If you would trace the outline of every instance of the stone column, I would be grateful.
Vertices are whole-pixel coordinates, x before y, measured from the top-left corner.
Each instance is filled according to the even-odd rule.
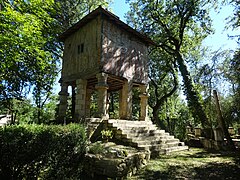
[[[143,121],[150,119],[148,117],[148,96],[149,98],[148,93],[148,85],[140,85],[140,96],[139,94],[140,100],[140,120]]]
[[[73,119],[75,116],[75,112],[76,98],[76,91],[75,90],[76,86],[74,85],[72,85],[72,101],[71,114]]]
[[[68,91],[68,84],[66,83],[61,83],[61,91],[59,92],[60,100],[59,109],[58,116],[58,120],[62,122],[63,122],[66,116],[66,112],[68,104],[67,102],[69,94]]]
[[[91,98],[91,97],[93,90],[91,89],[87,89],[86,94],[86,100],[85,111],[86,115],[85,113],[86,117],[90,118],[91,115],[90,114]]]
[[[132,117],[132,85],[133,87],[132,81],[127,81],[123,84],[123,88],[120,90],[119,97],[119,113],[120,119],[131,119]]]
[[[83,117],[85,117],[86,113],[85,111],[86,101],[86,94],[87,80],[82,79],[78,79],[77,81],[76,79],[76,85],[77,89],[76,94],[76,99],[75,112],[75,116],[78,120],[79,119]]]
[[[215,141],[222,141],[220,142],[224,141],[224,136],[223,131],[221,127],[218,127],[213,130],[214,132],[214,137]]]
[[[98,98],[97,102],[98,106],[98,117],[106,119],[107,117],[107,88],[108,90],[107,79],[108,75],[104,73],[100,73],[96,75],[97,79],[98,79],[98,83],[95,87],[97,90],[98,94]]]
[[[108,120],[110,116],[109,112],[110,102],[110,93],[107,93],[107,97],[106,106],[106,117]]]

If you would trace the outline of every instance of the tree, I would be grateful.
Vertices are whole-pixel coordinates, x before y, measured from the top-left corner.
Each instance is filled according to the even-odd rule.
[[[162,51],[158,50],[160,49],[158,48],[151,50],[150,57],[149,67],[150,89],[150,93],[149,104],[152,109],[153,120],[157,125],[163,129],[166,129],[166,125],[159,119],[159,113],[161,110],[163,105],[172,94],[175,93],[178,88],[178,82],[176,70],[176,65],[171,61],[171,57],[167,54]],[[168,61],[165,60],[168,59]]]
[[[41,123],[41,110],[51,93],[53,84],[55,81],[60,69],[59,64],[61,59],[63,46],[61,42],[59,42],[58,37],[60,34],[87,13],[91,11],[99,5],[107,6],[109,1],[105,0],[90,1],[80,0],[76,1],[70,0],[59,1],[49,0],[44,1],[40,0],[12,1],[6,1],[2,0],[0,3],[0,46],[0,99],[22,98],[28,94],[33,93],[36,105],[39,109],[38,114],[38,122]]]
[[[81,19],[81,18],[95,9],[99,6],[108,7],[111,2],[111,0],[87,0],[89,1],[83,0],[56,0],[56,4],[55,7],[58,11],[58,13],[56,17],[57,18],[61,26],[61,30],[62,32],[73,25],[75,23]]]
[[[239,128],[240,120],[240,109],[239,105],[240,97],[240,61],[239,63],[240,55],[240,51],[239,46],[235,51],[233,56],[229,61],[228,59],[224,62],[226,63],[228,68],[225,69],[224,74],[225,78],[227,78],[230,82],[232,86],[231,92],[231,96],[227,99],[229,103],[228,103],[226,107],[226,111],[222,114],[229,119],[231,119],[231,124],[236,123]],[[230,4],[234,6],[234,8],[233,15],[228,18],[229,19],[227,28],[233,27],[231,28],[235,30],[239,29],[240,25],[240,1],[238,0],[230,0]],[[232,38],[237,38],[238,46],[240,43],[240,34],[238,34],[234,36],[229,36]]]
[[[7,98],[24,96],[30,92],[32,87],[36,85],[36,82],[40,75],[38,70],[41,69],[43,74],[51,74],[53,80],[56,76],[58,58],[52,54],[55,52],[59,52],[56,47],[50,46],[53,41],[55,35],[52,29],[56,22],[51,17],[51,13],[55,13],[52,7],[52,1],[42,1],[34,0],[32,1],[21,1],[3,2],[3,9],[0,13],[0,29],[1,33],[0,40],[1,54],[0,52],[1,66],[0,70],[1,72],[0,80],[1,82],[0,95],[2,99]]]
[[[231,18],[230,16],[230,21],[228,22],[232,25],[233,29],[235,29],[239,27],[240,25],[240,1],[238,0],[231,0],[230,3],[230,4],[234,6],[234,14]]]
[[[131,10],[128,14],[129,24],[141,31],[152,37],[161,49],[173,57],[174,61],[175,61],[182,76],[184,85],[184,92],[187,98],[189,108],[190,108],[194,117],[195,118],[200,120],[203,127],[208,128],[211,126],[205,113],[201,102],[199,93],[196,90],[187,66],[186,61],[191,54],[196,53],[203,39],[212,32],[211,27],[211,21],[209,17],[209,9],[215,5],[212,1],[180,0],[163,1],[153,0],[140,0],[130,3]]]

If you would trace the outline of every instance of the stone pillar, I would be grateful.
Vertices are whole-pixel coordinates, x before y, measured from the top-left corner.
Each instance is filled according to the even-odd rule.
[[[221,128],[222,127],[218,127],[214,129],[214,137],[215,141],[223,141],[224,140],[224,136],[223,131]]]
[[[123,84],[123,88],[120,90],[119,97],[119,113],[120,119],[131,119],[132,117],[132,85],[133,87],[132,81],[127,81]]]
[[[97,90],[98,94],[98,98],[97,102],[98,106],[98,117],[106,119],[107,117],[107,88],[108,90],[107,79],[108,75],[104,73],[100,73],[96,75],[97,79],[98,79],[98,83],[95,87]]]
[[[76,99],[75,112],[75,116],[78,120],[79,119],[83,117],[85,117],[86,113],[85,111],[86,103],[86,94],[87,80],[79,79],[77,80],[76,81],[76,85],[77,89],[76,92]]]
[[[200,127],[196,127],[194,128],[195,132],[195,137],[200,137],[201,135],[201,128]]]
[[[66,112],[68,104],[67,102],[69,94],[68,91],[68,84],[66,83],[61,83],[61,91],[59,92],[60,100],[59,109],[58,116],[58,120],[62,122],[63,122],[66,116]]]
[[[150,119],[148,117],[148,96],[149,98],[148,93],[148,85],[141,85],[140,88],[140,96],[139,94],[140,100],[140,120],[143,121]]]
[[[75,87],[76,89],[75,85],[72,85],[72,101],[71,114],[73,119],[75,116],[75,112],[76,98],[76,94]]]
[[[107,93],[107,97],[106,106],[106,117],[108,120],[110,116],[109,112],[110,114],[109,110],[110,104],[110,93]]]
[[[86,94],[86,100],[85,111],[86,115],[85,113],[86,117],[90,118],[91,115],[90,114],[91,98],[91,97],[93,90],[91,89],[87,89]]]

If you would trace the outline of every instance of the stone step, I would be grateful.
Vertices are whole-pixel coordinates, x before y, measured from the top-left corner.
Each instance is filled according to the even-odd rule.
[[[134,137],[129,137],[129,135],[127,139],[129,139],[131,143],[132,142],[147,141],[149,142],[154,141],[158,141],[162,143],[167,143],[178,142],[179,144],[179,140],[175,138],[171,139],[173,138],[169,139],[168,136],[150,136]]]
[[[170,139],[174,139],[172,138],[169,139],[167,135],[166,137],[164,134],[157,134],[159,135],[148,133],[121,133],[123,134],[118,134],[121,135],[122,138],[133,139],[135,138],[140,139],[147,137],[152,137],[149,139],[153,138],[151,139],[160,139],[164,140],[163,139],[167,140],[167,139],[171,140]]]
[[[152,156],[156,155],[169,153],[175,151],[188,149],[188,147],[182,142],[181,142],[173,136],[163,130],[158,129],[158,127],[150,121],[139,121],[119,120],[112,119],[108,120],[105,120],[105,122],[111,130],[113,130],[115,134],[115,138],[131,146],[141,150],[147,150],[151,152]]]
[[[151,153],[151,157],[156,157],[160,155],[167,154],[172,153],[170,152],[175,152],[180,151],[189,150],[188,146],[175,146],[173,147],[162,147],[159,149],[155,148],[154,150],[152,147]]]
[[[106,121],[109,123],[121,124],[134,125],[155,125],[150,121],[137,121],[123,120],[110,119]]]
[[[166,139],[165,143],[175,143],[173,142],[177,143],[180,143],[180,140],[175,138],[173,139]]]
[[[175,147],[179,146],[179,142],[170,142],[166,143],[166,144],[168,148]]]
[[[137,149],[142,150],[148,150],[152,151],[156,150],[160,150],[164,148],[168,148],[166,144],[155,144],[151,145],[141,145],[135,146]]]
[[[155,136],[144,136],[140,137],[133,137],[129,139],[133,142],[144,141],[161,141],[159,140],[163,141],[163,139],[161,139]]]
[[[131,144],[135,145],[137,147],[144,145],[148,145],[146,146],[151,145],[155,145],[160,144],[158,145],[162,144],[162,141],[160,140],[153,141],[149,141],[141,140],[143,141],[138,140],[140,141],[132,141]]]
[[[125,125],[140,126],[142,126],[140,125],[150,126],[150,125],[157,126],[150,121],[130,121],[116,120],[106,120],[104,121],[110,124],[114,124]]]
[[[181,151],[185,150],[189,150],[189,147],[187,146],[176,146],[174,147],[166,148],[165,151],[166,149],[166,154],[173,152]]]
[[[165,131],[163,130],[155,130],[139,129],[120,129],[120,131],[124,134],[135,134],[139,135],[137,134],[141,135],[140,134],[152,136],[150,135],[167,135],[168,137],[169,133],[165,133]]]
[[[160,150],[168,148],[167,144],[160,144],[156,145],[153,145],[150,149],[151,153],[153,151],[162,151]]]
[[[155,130],[159,129],[155,126],[142,126],[138,127],[132,126],[124,126],[126,125],[122,126],[118,126],[113,124],[108,124],[108,127],[112,128],[116,128],[122,130],[120,129],[125,130]]]

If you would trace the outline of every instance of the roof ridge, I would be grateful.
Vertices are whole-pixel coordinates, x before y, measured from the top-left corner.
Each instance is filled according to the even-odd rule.
[[[85,16],[72,26],[62,33],[59,37],[60,40],[63,41],[70,35],[75,32],[83,26],[88,23],[88,20],[95,19],[93,18],[102,13],[109,17],[111,17],[114,19],[110,19],[116,24],[120,26],[124,29],[129,33],[131,33],[143,40],[144,42],[148,44],[155,45],[155,44],[150,38],[134,29],[124,22],[120,20],[120,18],[113,13],[103,8],[101,7],[103,6],[100,6]]]

